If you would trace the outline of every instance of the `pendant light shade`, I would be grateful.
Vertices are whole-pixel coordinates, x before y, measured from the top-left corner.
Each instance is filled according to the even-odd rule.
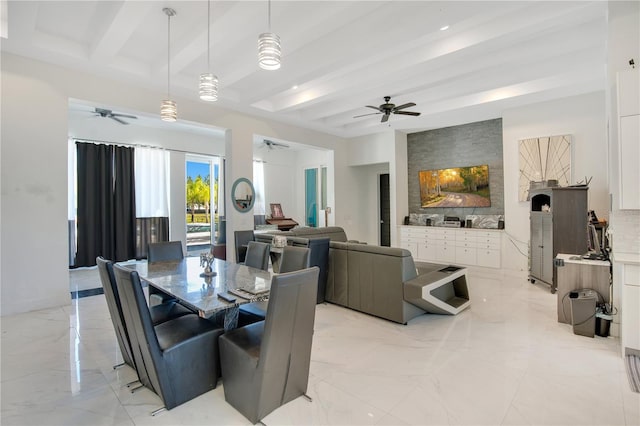
[[[269,0],[268,3],[268,31],[259,35],[258,42],[258,49],[259,67],[266,70],[276,70],[280,68],[281,64],[281,48],[280,37],[276,34],[271,32],[271,1]]]
[[[281,64],[281,54],[280,37],[276,34],[269,32],[260,34],[258,41],[258,48],[259,64],[260,68],[267,70],[276,70],[280,68]]]
[[[163,100],[161,104],[161,110],[160,112],[162,121],[175,122],[177,119],[177,106],[176,102],[169,100]]]
[[[218,78],[212,73],[204,73],[200,75],[199,86],[199,95],[201,100],[208,101],[216,101],[218,98]]]
[[[176,15],[176,10],[169,8],[163,8],[163,12],[167,15],[168,19],[168,45],[167,52],[168,50],[167,73],[167,99],[163,100],[161,104],[161,109],[160,113],[162,121],[175,122],[177,119],[177,106],[176,102],[172,101],[170,95],[170,26],[170,21],[171,17]]]
[[[199,96],[202,100],[211,102],[213,101],[217,101],[218,97],[218,80],[217,76],[210,72],[210,44],[211,22],[211,1],[209,0],[208,3],[208,22],[207,29],[208,27],[207,40],[207,72],[200,75],[199,84]]]

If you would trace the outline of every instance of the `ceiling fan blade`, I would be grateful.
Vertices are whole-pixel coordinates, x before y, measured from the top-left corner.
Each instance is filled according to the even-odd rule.
[[[366,105],[365,107],[371,108],[373,109],[380,110],[380,108],[376,106]]]
[[[353,117],[353,118],[357,118],[366,116],[375,115],[381,114],[381,112],[376,112],[378,113],[371,113],[359,115]]]
[[[416,104],[412,102],[404,104],[403,105],[397,106],[394,108],[395,111],[410,107],[416,106]]]
[[[389,114],[384,114],[381,120],[382,123],[387,122],[389,118]]]
[[[418,116],[422,113],[418,112],[402,111],[394,111],[395,114],[409,115],[414,116]]]
[[[127,118],[136,119],[139,117],[135,116],[126,114],[114,113],[110,115],[114,117],[122,117]]]
[[[126,125],[130,124],[129,123],[114,116],[115,115],[111,115],[108,117],[122,124]]]

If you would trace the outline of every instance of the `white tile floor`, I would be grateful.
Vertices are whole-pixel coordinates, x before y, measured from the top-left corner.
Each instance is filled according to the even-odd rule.
[[[588,338],[572,334],[571,326],[556,323],[555,296],[542,286],[528,284],[525,276],[473,270],[468,278],[473,306],[456,317],[424,315],[403,326],[329,304],[317,307],[309,391],[313,402],[298,398],[264,418],[266,425],[362,425],[640,425],[640,395],[630,390],[617,338]],[[225,402],[222,382],[215,390],[153,418],[149,413],[162,405],[159,397],[145,389],[130,394],[125,385],[136,378],[131,368],[111,369],[121,359],[103,295],[74,300],[69,306],[2,318],[1,425],[213,425],[250,424],[245,418]],[[90,281],[89,272],[79,277]]]

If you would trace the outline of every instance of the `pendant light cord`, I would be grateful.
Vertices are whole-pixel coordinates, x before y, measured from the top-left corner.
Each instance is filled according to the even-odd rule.
[[[167,63],[168,75],[168,88],[167,92],[169,101],[171,99],[170,92],[170,27],[170,22],[171,16],[172,15],[168,14],[168,50],[168,59]]]
[[[268,0],[268,32],[271,32],[271,0]]]
[[[208,0],[208,22],[207,43],[207,71],[211,72],[210,61],[210,37],[211,17],[210,19],[211,11],[211,0]]]

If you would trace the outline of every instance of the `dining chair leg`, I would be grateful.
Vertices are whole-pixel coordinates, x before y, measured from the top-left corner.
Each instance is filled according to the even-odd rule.
[[[133,393],[138,390],[145,387],[141,384],[138,386],[130,388],[130,392]]]
[[[114,370],[125,365],[125,363],[123,362],[118,364],[117,364],[113,366],[113,368]]]
[[[163,407],[157,409],[151,412],[151,416],[155,416],[160,413],[164,411],[166,411],[166,407],[163,406]]]
[[[141,383],[140,382],[139,380],[135,380],[126,384],[126,387],[130,387],[135,384],[137,383]]]
[[[309,395],[305,393],[306,394],[301,395],[310,402],[313,402],[313,400]]]

